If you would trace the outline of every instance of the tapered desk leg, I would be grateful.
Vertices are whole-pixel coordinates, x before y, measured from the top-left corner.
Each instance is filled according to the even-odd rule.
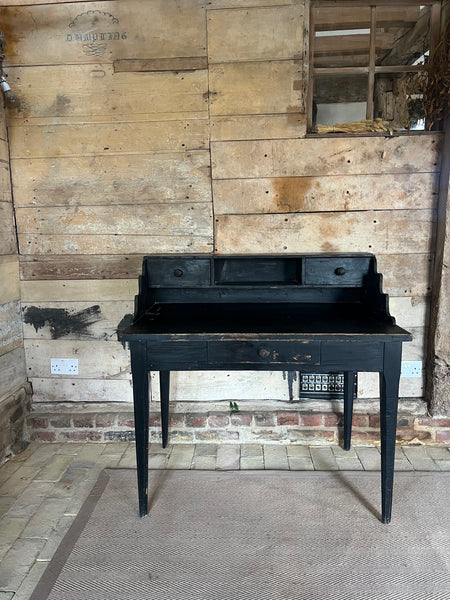
[[[346,371],[344,374],[344,442],[343,446],[344,450],[350,450],[351,442],[352,427],[353,405],[354,383],[354,371]]]
[[[160,371],[160,387],[161,409],[161,417],[162,439],[162,447],[167,448],[168,438],[169,408],[170,375],[170,371]]]
[[[148,513],[148,453],[149,431],[149,397],[146,342],[135,341],[137,342],[130,342],[131,360],[131,365],[133,381],[134,410],[135,424],[136,454],[139,503],[139,513],[141,518]]]
[[[388,524],[391,520],[391,514],[393,490],[394,471],[395,449],[398,405],[398,392],[401,367],[401,342],[385,343],[383,371],[380,375],[380,427],[381,449],[382,522]]]

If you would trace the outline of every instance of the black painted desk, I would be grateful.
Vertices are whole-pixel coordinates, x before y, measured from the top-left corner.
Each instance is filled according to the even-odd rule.
[[[119,339],[130,344],[134,400],[139,509],[141,517],[148,513],[148,483],[149,371],[160,371],[162,441],[165,448],[168,438],[170,370],[262,370],[305,371],[317,373],[344,372],[344,449],[350,449],[354,378],[357,371],[372,371],[380,373],[380,412],[382,521],[389,524],[391,516],[394,458],[402,342],[411,340],[411,334],[396,325],[388,310],[388,298],[381,290],[382,276],[377,273],[375,257],[369,254],[346,255],[258,256],[251,257],[223,256],[157,256],[144,258],[133,325],[119,332]]]

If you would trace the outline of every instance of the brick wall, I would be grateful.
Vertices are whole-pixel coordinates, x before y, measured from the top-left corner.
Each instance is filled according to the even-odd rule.
[[[31,404],[31,386],[28,384],[24,384],[0,398],[0,465],[10,456],[18,453],[23,450],[26,443],[24,439],[26,436],[26,418],[30,410]]]
[[[339,412],[313,412],[306,410],[291,409],[287,410],[272,410],[240,411],[233,414],[224,410],[183,413],[173,412],[170,418],[169,441],[175,443],[251,443],[338,444],[343,437],[343,415]],[[107,442],[112,441],[134,441],[134,417],[128,405],[122,405],[121,409],[93,411],[91,407],[85,405],[81,407],[67,406],[57,412],[49,405],[40,407],[28,417],[29,439],[48,442],[85,441]],[[450,444],[450,418],[432,418],[425,415],[400,411],[398,419],[397,442],[403,444]],[[354,412],[352,443],[363,445],[375,445],[379,443],[379,415],[369,412]],[[158,412],[150,412],[150,441],[160,441],[160,417]]]

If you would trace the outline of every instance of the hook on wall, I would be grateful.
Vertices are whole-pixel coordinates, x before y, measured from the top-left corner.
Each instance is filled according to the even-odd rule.
[[[11,89],[9,85],[6,80],[6,76],[3,70],[4,50],[3,52],[4,38],[3,32],[0,31],[0,87],[2,91],[5,103],[8,108],[16,108],[16,109],[20,107],[20,101]]]

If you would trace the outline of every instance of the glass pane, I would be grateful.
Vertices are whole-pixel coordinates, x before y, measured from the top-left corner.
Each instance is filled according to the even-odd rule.
[[[425,122],[422,102],[423,94],[424,73],[416,73],[398,74],[391,73],[389,74],[377,74],[375,78],[374,95],[374,116],[388,122],[389,128],[393,130],[425,130]]]
[[[316,75],[314,79],[313,122],[313,129],[319,131],[315,126],[330,126],[362,120],[366,118],[368,79],[367,75],[363,74],[355,75]]]
[[[313,61],[314,67],[335,67],[358,66],[368,66],[369,62],[370,32],[370,7],[362,6],[353,8],[337,7],[313,8],[313,17],[315,26],[314,33],[314,54]]]
[[[425,5],[380,7],[376,8],[376,65],[392,66],[397,65],[410,65],[424,62],[424,56],[429,50],[430,35],[431,5]]]

